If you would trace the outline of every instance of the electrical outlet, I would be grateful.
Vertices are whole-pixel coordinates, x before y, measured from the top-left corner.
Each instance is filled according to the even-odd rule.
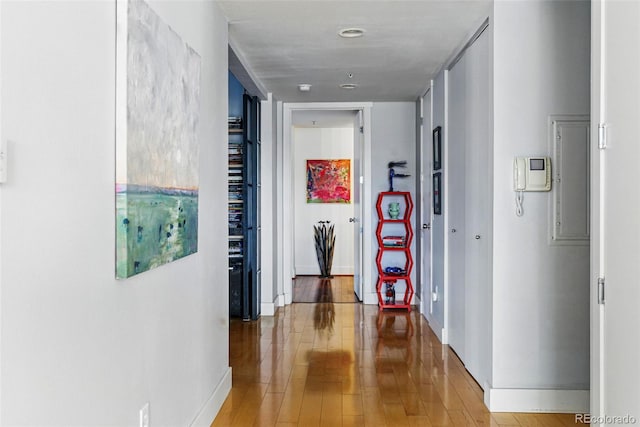
[[[434,293],[433,291],[432,294],[432,300],[433,302],[437,302],[438,300],[438,288],[436,285]]]
[[[150,405],[148,401],[142,408],[139,412],[139,426],[142,427],[150,427]]]

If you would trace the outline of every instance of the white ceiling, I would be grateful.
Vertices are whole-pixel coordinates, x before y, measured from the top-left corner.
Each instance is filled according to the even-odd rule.
[[[272,93],[276,99],[289,102],[399,101],[414,100],[425,92],[428,82],[480,26],[487,16],[491,4],[491,0],[349,0],[343,1],[321,0],[217,0],[228,19],[230,43],[235,53],[259,86]],[[352,39],[338,37],[338,30],[349,27],[359,27],[366,30],[364,37]],[[358,88],[351,90],[339,89],[340,83],[356,83]],[[303,83],[312,84],[310,92],[299,92],[297,85]]]

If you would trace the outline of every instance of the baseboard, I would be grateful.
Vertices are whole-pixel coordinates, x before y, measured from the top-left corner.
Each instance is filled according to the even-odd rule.
[[[566,390],[544,389],[502,389],[492,388],[487,384],[485,387],[484,398],[485,404],[491,412],[534,412],[557,413],[588,413],[590,409],[590,394],[589,390]]]
[[[261,305],[261,315],[264,316],[274,316],[277,309],[279,300],[280,300],[280,296],[276,296],[272,302],[262,302]]]
[[[412,300],[411,305],[417,306],[418,307],[418,311],[420,311],[421,303],[421,301],[418,295],[416,294],[414,294]]]
[[[284,307],[286,303],[285,295],[284,294],[280,294],[279,296],[278,294],[276,301],[277,307]]]
[[[427,314],[426,317],[429,326],[439,340],[441,344],[448,344],[446,329],[442,327],[436,319],[430,315]]]
[[[261,305],[261,316],[275,316],[276,306],[275,302],[270,302],[272,303],[266,302],[262,302]]]
[[[210,427],[215,418],[232,388],[232,368],[229,367],[221,380],[218,384],[210,397],[204,405],[194,420],[190,425],[192,427]]]
[[[367,305],[378,305],[378,300],[377,293],[364,293],[363,297],[363,303]]]

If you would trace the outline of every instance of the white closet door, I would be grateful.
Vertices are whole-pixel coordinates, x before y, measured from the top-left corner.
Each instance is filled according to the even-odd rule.
[[[638,308],[640,289],[637,282],[640,275],[640,194],[637,184],[640,180],[640,169],[637,164],[640,159],[640,53],[637,48],[640,44],[640,2],[593,2],[594,57],[600,58],[594,62],[594,122],[606,124],[607,146],[605,150],[594,149],[594,219],[596,223],[593,235],[594,273],[591,285],[593,302],[592,323],[592,415],[611,417],[595,424],[616,425],[640,421],[640,371],[637,364],[640,359],[640,312]],[[605,278],[604,305],[598,305],[596,275]],[[613,417],[626,417],[627,421],[618,420]],[[636,421],[628,421],[631,416]]]
[[[465,302],[466,298],[465,285],[465,243],[466,239],[465,220],[465,192],[466,178],[465,143],[467,138],[466,111],[466,68],[467,60],[465,54],[449,72],[448,87],[449,102],[447,127],[445,131],[446,145],[446,177],[442,192],[444,201],[444,213],[447,219],[445,234],[447,262],[448,309],[448,328],[449,343],[463,361],[466,361],[465,336],[466,315]]]
[[[490,161],[492,149],[491,142],[490,113],[491,77],[489,59],[489,37],[485,31],[465,53],[466,60],[466,89],[465,93],[466,113],[466,145],[465,241],[465,367],[482,386],[488,378],[489,360],[490,313],[489,308],[491,261],[491,228],[492,206],[491,189],[492,185]]]
[[[466,50],[461,58],[449,71],[449,94],[447,152],[447,183],[444,193],[448,199],[447,214],[449,227],[447,237],[449,318],[448,327],[450,344],[479,384],[484,385],[488,377],[490,348],[490,315],[489,306],[491,267],[492,169],[490,161],[492,157],[491,130],[491,78],[489,58],[489,36],[484,32]]]

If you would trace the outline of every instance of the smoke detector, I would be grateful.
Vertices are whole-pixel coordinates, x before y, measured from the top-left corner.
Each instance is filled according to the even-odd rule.
[[[365,30],[361,28],[343,28],[345,29],[341,29],[338,33],[339,36],[345,38],[356,38],[364,36]]]

